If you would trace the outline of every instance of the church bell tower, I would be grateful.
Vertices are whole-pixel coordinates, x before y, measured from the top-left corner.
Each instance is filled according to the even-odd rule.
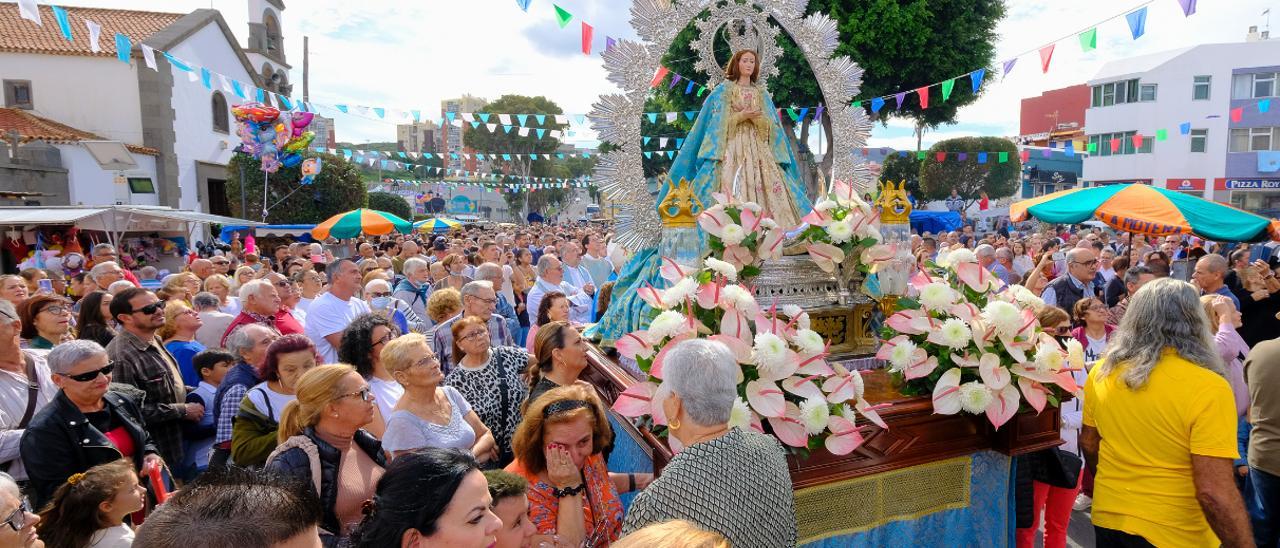
[[[282,13],[285,8],[283,0],[248,0],[248,18],[250,30],[248,43],[244,51],[249,60],[262,77],[265,89],[287,96],[291,95],[292,85],[289,79],[290,66],[286,60],[281,20]]]

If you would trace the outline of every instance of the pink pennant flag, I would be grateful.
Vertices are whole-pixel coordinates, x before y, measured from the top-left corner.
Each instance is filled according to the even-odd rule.
[[[1030,150],[1025,149],[1021,151],[1020,152],[1021,161],[1024,163],[1028,161],[1030,157]]]
[[[664,66],[660,66],[657,72],[651,82],[651,87],[656,87],[665,77],[668,73],[669,69]]]
[[[582,50],[585,55],[590,55],[592,51],[592,47],[593,27],[584,21],[581,23],[582,41]]]
[[[935,157],[937,162],[943,162],[946,160],[947,154],[946,152],[936,152]]]
[[[923,87],[917,88],[916,92],[919,98],[920,104],[922,109],[927,109],[929,105],[929,86],[925,86]]]
[[[1044,47],[1039,50],[1042,66],[1042,72],[1047,73],[1054,50],[1055,44],[1050,44]]]
[[[1237,123],[1241,121],[1243,112],[1243,107],[1238,107],[1230,110],[1230,117],[1231,121]]]
[[[1112,154],[1118,153],[1121,143],[1121,139],[1110,139],[1110,150]]]
[[[1141,148],[1144,141],[1144,135],[1138,133],[1133,136],[1133,143],[1136,148]]]

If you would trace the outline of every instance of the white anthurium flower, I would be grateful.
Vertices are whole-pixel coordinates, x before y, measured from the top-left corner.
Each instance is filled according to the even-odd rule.
[[[723,227],[721,238],[726,246],[735,246],[741,244],[747,235],[743,227],[734,223],[730,223]]]
[[[957,298],[957,294],[951,286],[944,282],[931,282],[920,289],[920,293],[918,299],[921,305],[928,310],[942,310],[951,306]]]
[[[941,343],[948,347],[959,350],[967,348],[972,339],[970,329],[966,323],[956,318],[951,318],[943,322],[939,330]]]
[[[756,302],[752,293],[740,285],[734,284],[730,284],[721,289],[721,296],[722,302],[741,312],[754,312],[756,306]]]
[[[1083,345],[1074,337],[1067,340],[1065,345],[1067,351],[1068,363],[1072,369],[1083,369],[1085,366],[1085,353]]]
[[[736,427],[746,429],[750,427],[751,423],[751,411],[748,403],[740,397],[735,400],[731,410],[728,423],[728,427],[732,428]]]
[[[656,340],[660,341],[665,338],[674,337],[687,331],[688,327],[687,318],[679,312],[674,310],[668,310],[661,313],[652,321],[648,330],[650,337]]]
[[[817,211],[825,213],[839,206],[838,205],[837,202],[829,199],[823,199],[814,204],[813,209]]]
[[[825,350],[825,343],[821,335],[814,331],[807,329],[798,329],[792,340],[800,349],[804,354],[811,355],[815,355],[821,353]]]
[[[797,305],[793,304],[789,304],[783,306],[781,310],[788,318],[795,318],[803,312],[802,308]]]
[[[1000,334],[1011,337],[1015,336],[1023,326],[1023,318],[1021,310],[1013,304],[998,300],[991,300],[983,310],[982,319],[995,328]]]
[[[788,358],[787,353],[788,347],[787,342],[777,335],[770,333],[758,333],[754,339],[754,353],[757,366],[764,369],[770,369],[784,367]]]
[[[821,434],[827,428],[830,417],[830,410],[827,401],[821,398],[808,398],[800,404],[800,418],[804,425],[808,434],[813,435]]]
[[[671,287],[664,291],[662,297],[663,301],[674,305],[678,305],[685,302],[685,300],[694,296],[697,292],[699,288],[698,284],[693,278],[682,278]]]
[[[984,413],[994,399],[992,392],[987,386],[977,380],[959,385],[959,399],[961,407],[964,411],[973,414]]]
[[[940,249],[936,255],[934,259],[934,263],[940,267],[947,268],[951,266],[951,262],[949,257],[950,251],[946,249]]]
[[[810,316],[806,313],[801,313],[797,318],[796,326],[801,329],[807,330],[811,329],[811,321]]]
[[[832,243],[837,244],[847,243],[853,236],[853,228],[847,221],[835,221],[828,225],[825,230]]]

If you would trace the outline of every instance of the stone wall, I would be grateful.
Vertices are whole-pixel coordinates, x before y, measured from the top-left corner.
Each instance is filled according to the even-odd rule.
[[[0,205],[11,206],[38,205],[70,205],[70,198],[68,170],[62,166],[61,152],[54,146],[37,141],[15,148],[0,140],[0,148],[0,194],[5,192],[24,193],[40,193],[44,196],[22,196],[0,195]]]

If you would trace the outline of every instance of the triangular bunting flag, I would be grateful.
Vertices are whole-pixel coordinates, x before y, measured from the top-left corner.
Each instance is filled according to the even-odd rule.
[[[683,76],[679,75],[680,74],[675,74],[668,85],[668,89],[672,89],[676,85],[677,85],[679,81],[683,79]]]
[[[666,112],[665,115],[666,122],[670,123],[674,123],[679,115],[679,113],[675,112]]]
[[[1055,44],[1049,44],[1039,50],[1043,73],[1047,73],[1051,61],[1055,46]]]
[[[546,131],[546,130],[541,128],[537,128],[535,131],[537,136],[537,138],[541,139],[544,135]]]
[[[663,66],[660,66],[651,82],[651,87],[655,87],[663,80],[670,70]]]
[[[1155,139],[1156,137],[1156,141],[1163,141],[1167,140],[1167,129],[1157,129]]]
[[[980,68],[969,74],[971,81],[973,94],[977,94],[981,86],[985,73],[985,68]]]
[[[919,99],[920,105],[922,109],[927,109],[929,105],[929,86],[916,88],[916,92]]]
[[[140,48],[142,51],[146,66],[154,71],[158,71],[155,55],[155,50],[151,47],[145,44],[139,44]]]
[[[91,20],[86,19],[84,22],[89,32],[89,42],[90,48],[93,53],[101,52],[101,47],[99,43],[101,32],[101,26],[97,23]],[[30,1],[34,6],[34,0]]]
[[[1007,75],[1011,73],[1017,61],[1017,58],[1013,58],[1004,61],[1002,67],[1001,76],[1002,80],[1007,77]]]
[[[1240,122],[1242,118],[1243,111],[1243,107],[1238,107],[1230,110],[1230,118],[1232,122]]]
[[[1025,149],[1021,151],[1020,152],[1020,158],[1023,163],[1027,162],[1029,160],[1030,154],[1030,150],[1025,150]]]
[[[685,110],[684,115],[686,119],[691,121],[695,119],[697,114],[697,111],[686,111]]]
[[[1147,9],[1144,5],[1142,8],[1129,13],[1125,16],[1130,28],[1132,37],[1135,40],[1140,37],[1145,33],[1145,25],[1147,13]]]
[[[684,94],[688,94],[691,93],[695,85],[695,82],[691,80],[690,79],[687,83],[686,90],[685,88]]]
[[[936,153],[935,154],[935,160],[938,162],[943,162],[945,161],[947,157],[947,153],[945,152],[938,152]]]
[[[584,55],[591,55],[593,42],[593,27],[584,21],[581,24],[581,40],[582,50]]]
[[[879,97],[871,99],[871,105],[870,105],[872,113],[878,113],[884,105],[885,102],[883,98]]]
[[[977,164],[986,164],[988,159],[988,152],[977,152]]]
[[[536,120],[538,125],[544,125],[545,123],[546,115],[542,114],[536,114],[534,116]]]
[[[657,114],[659,113],[646,113],[646,117],[647,117],[650,123],[657,123]]]
[[[528,114],[516,114],[516,118],[520,126],[526,126],[527,122]]]
[[[1135,148],[1141,148],[1144,142],[1144,137],[1141,133],[1137,133],[1132,137],[1132,141]]]
[[[29,20],[42,27],[41,15],[36,0],[18,0],[19,13],[21,18]]]
[[[1009,153],[1005,151],[1001,151],[1003,152],[998,152],[998,163],[1008,163]]]
[[[941,90],[942,94],[943,102],[947,101],[951,95],[954,87],[955,82],[954,79],[949,79],[941,83]]]
[[[1179,130],[1182,135],[1189,135],[1191,128],[1191,122],[1184,122],[1179,125]]]
[[[553,5],[560,28],[564,29],[573,17],[568,11],[557,5]]]
[[[65,9],[59,6],[50,6],[61,33],[66,40],[70,41],[74,40],[70,23]]]
[[[1097,43],[1097,28],[1093,27],[1078,35],[1082,51],[1087,52],[1096,49]]]
[[[798,122],[799,118],[797,111],[793,108],[786,108],[787,115],[794,121],[792,122]]]
[[[904,102],[905,96],[907,92],[903,91],[904,92],[899,92],[894,95],[896,102],[897,106],[897,110],[901,110]]]
[[[1261,100],[1257,103],[1257,107],[1260,113],[1265,113],[1269,112],[1271,101],[1270,99]]]
[[[523,11],[527,12],[530,4],[532,0],[516,0],[517,4]]]
[[[117,51],[117,59],[124,63],[129,64],[132,45],[130,39],[125,35],[121,33],[116,33],[114,38]]]
[[[1184,17],[1188,17],[1196,12],[1196,4],[1197,0],[1179,0],[1180,5],[1184,13]]]

